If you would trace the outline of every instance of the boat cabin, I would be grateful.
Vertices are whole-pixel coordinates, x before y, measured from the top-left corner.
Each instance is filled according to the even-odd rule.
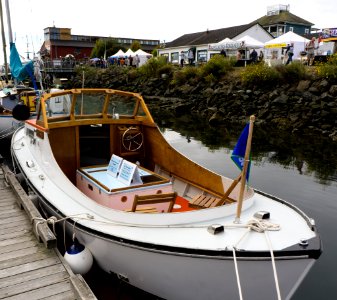
[[[221,205],[236,201],[238,191],[236,182],[218,175],[191,161],[171,147],[166,141],[158,129],[143,99],[139,94],[109,89],[75,89],[43,95],[37,114],[37,119],[25,121],[31,126],[26,126],[26,132],[32,139],[39,138],[49,143],[56,161],[69,180],[92,199],[101,204],[115,209],[132,210],[136,198],[148,195],[168,195],[183,199],[188,202],[189,209],[196,209]],[[166,199],[166,205],[157,205],[157,212],[169,212],[172,208],[172,201]]]

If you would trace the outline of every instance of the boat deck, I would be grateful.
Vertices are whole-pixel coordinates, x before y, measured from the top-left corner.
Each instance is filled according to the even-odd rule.
[[[29,216],[32,212],[27,213],[27,206],[21,202],[20,195],[22,191],[21,187],[13,175],[6,166],[0,165],[0,299],[76,299],[97,299],[81,276],[73,274],[73,273],[55,246],[53,234],[47,233],[49,240],[42,239],[44,244],[39,242],[36,238]],[[20,209],[21,205],[26,209]]]

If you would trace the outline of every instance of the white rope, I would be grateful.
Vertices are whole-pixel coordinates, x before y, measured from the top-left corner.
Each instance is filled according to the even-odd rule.
[[[275,283],[275,285],[277,293],[278,300],[280,300],[282,299],[281,296],[279,284],[277,272],[275,262],[274,256],[270,239],[269,238],[267,231],[265,231],[265,235],[267,242],[268,245],[270,250],[272,261],[273,271]]]
[[[264,233],[265,238],[270,251],[274,278],[277,295],[277,299],[282,300],[280,291],[279,282],[276,269],[275,259],[273,251],[271,242],[269,237],[267,231],[276,231],[280,230],[280,225],[264,220],[253,219],[248,221],[245,227],[249,228],[240,238],[233,248],[233,257],[235,268],[238,288],[239,290],[240,300],[242,300],[242,293],[240,279],[238,271],[237,260],[235,250],[237,246],[251,230],[255,231],[259,233]]]
[[[240,300],[243,300],[241,285],[240,280],[238,269],[237,260],[236,256],[235,247],[232,248],[233,253],[233,257],[234,261],[235,270],[237,281],[238,288],[239,292]]]

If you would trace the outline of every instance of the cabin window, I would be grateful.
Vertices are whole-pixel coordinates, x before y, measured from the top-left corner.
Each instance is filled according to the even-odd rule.
[[[55,117],[59,117],[70,116],[71,104],[71,99],[69,95],[63,95],[61,96],[51,97],[45,101],[45,106],[46,112],[48,119],[54,118]],[[38,115],[38,120],[42,120],[43,117],[40,109],[39,108]]]
[[[108,112],[106,112],[114,118],[118,118],[121,114],[122,115],[132,116],[137,113],[135,112],[137,100],[132,96],[127,96],[115,94],[116,95],[112,95],[109,99],[108,108]]]
[[[75,111],[75,115],[83,115],[96,114],[100,114],[102,113],[105,100],[105,94],[86,94],[82,93],[76,97]]]

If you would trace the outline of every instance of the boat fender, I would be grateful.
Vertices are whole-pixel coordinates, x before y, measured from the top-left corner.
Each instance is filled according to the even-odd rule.
[[[89,249],[83,245],[79,243],[77,239],[75,238],[72,245],[69,247],[64,255],[64,257],[66,261],[69,265],[72,270],[75,274],[80,274],[82,275],[87,273],[91,268],[93,264],[93,257]]]
[[[23,104],[17,104],[13,109],[12,114],[15,119],[19,121],[24,121],[28,119],[29,119],[30,115],[30,110],[28,106]]]

